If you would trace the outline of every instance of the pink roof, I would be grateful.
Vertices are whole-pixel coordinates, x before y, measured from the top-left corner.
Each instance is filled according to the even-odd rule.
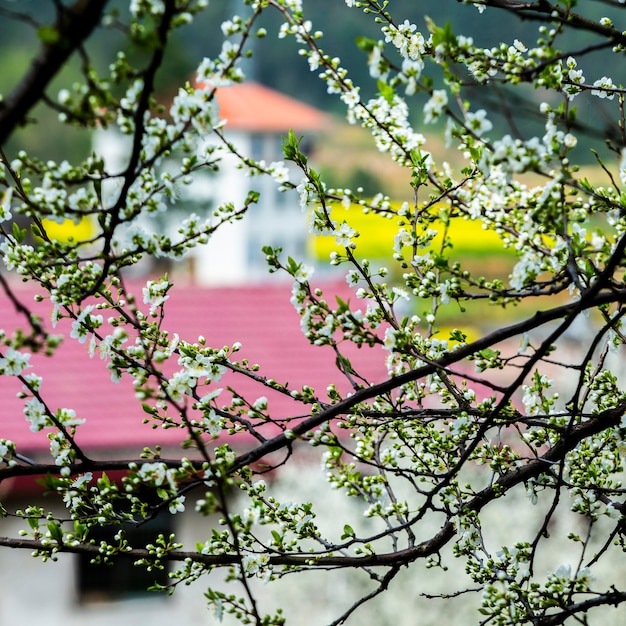
[[[325,397],[325,387],[334,382],[344,392],[350,388],[335,366],[335,355],[330,347],[312,347],[300,332],[300,319],[290,302],[290,285],[209,289],[177,284],[170,292],[163,328],[176,333],[183,339],[194,343],[200,335],[206,337],[207,345],[218,348],[240,341],[243,346],[237,357],[261,365],[260,374],[295,387],[310,385]],[[64,320],[51,330],[49,302],[33,303],[33,290],[23,286],[15,286],[15,292],[20,300],[41,314],[47,330],[67,336],[54,358],[34,354],[25,373],[33,372],[43,377],[42,395],[53,411],[59,408],[71,408],[87,422],[78,428],[77,441],[87,449],[140,449],[145,446],[178,444],[183,437],[179,429],[154,429],[142,423],[146,415],[134,393],[131,377],[125,375],[119,383],[112,382],[106,363],[99,356],[89,357],[86,345],[69,338],[70,325]],[[0,381],[0,437],[15,441],[23,452],[48,450],[47,430],[32,434],[23,414],[23,400],[15,397],[21,386],[17,379],[1,376]],[[251,402],[262,395],[268,397],[270,413],[275,417],[295,416],[307,410],[304,406],[253,381],[227,373],[217,386],[225,388],[231,384]],[[381,348],[360,349],[349,346],[348,354],[357,369],[375,383],[385,378],[384,353]],[[0,296],[0,327],[8,332],[24,322],[5,296]],[[350,297],[346,284],[324,286],[324,293],[329,302],[334,302],[334,293],[345,299]],[[141,284],[133,290],[141,303]]]
[[[301,131],[317,131],[329,126],[329,116],[315,108],[260,84],[250,81],[217,89],[216,95],[220,110],[221,117],[226,120],[230,129],[261,132],[285,132],[290,129]]]

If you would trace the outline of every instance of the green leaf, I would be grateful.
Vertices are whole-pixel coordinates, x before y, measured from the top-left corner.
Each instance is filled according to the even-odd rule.
[[[376,46],[376,41],[368,37],[363,36],[359,36],[355,38],[355,43],[360,50],[370,53]]]
[[[355,537],[355,533],[353,529],[350,525],[346,524],[343,529],[343,533],[341,537],[341,540],[343,540]]]
[[[433,257],[434,265],[437,269],[444,270],[448,269],[449,265],[448,260],[447,258],[441,255],[437,255]]]
[[[429,20],[429,28],[432,33],[432,39],[433,47],[443,44],[448,44],[456,45],[456,38],[452,30],[451,23],[447,22],[443,27],[436,26],[432,20]]]
[[[98,178],[93,180],[94,189],[100,205],[102,206],[102,183],[101,179]]]
[[[307,160],[306,156],[300,151],[299,147],[302,137],[298,138],[290,128],[287,137],[282,137],[282,146],[283,154],[286,160],[294,161],[295,163],[306,164]]]
[[[322,189],[323,186],[322,183],[320,175],[317,171],[311,168],[310,170],[309,168],[309,175],[312,181],[316,187],[318,191]]]
[[[259,192],[254,190],[250,190],[247,195],[246,202],[247,205],[251,204],[255,204],[258,203],[260,197],[260,193]]]
[[[78,521],[74,521],[74,534],[76,538],[82,541],[86,540],[87,535],[88,527],[87,525]]]
[[[63,536],[63,532],[60,525],[56,522],[50,522],[46,525],[50,534],[51,538],[60,543],[62,542]]]
[[[27,233],[26,229],[21,229],[17,223],[13,221],[12,228],[12,232],[13,236],[17,243],[22,243]]]
[[[450,333],[450,340],[459,342],[463,342],[467,339],[467,335],[464,333],[459,329],[453,329]]]
[[[482,358],[487,359],[497,358],[499,356],[500,352],[496,350],[489,348],[485,348],[479,352],[479,354]]]
[[[338,355],[335,361],[336,365],[340,370],[344,370],[350,374],[357,374],[353,367],[350,360],[346,357],[342,355]]]
[[[37,34],[38,38],[45,44],[49,44],[49,45],[58,43],[60,40],[60,35],[58,30],[54,26],[48,25],[43,25],[38,29]]]
[[[35,236],[41,239],[45,239],[45,236],[41,229],[35,224],[31,224],[31,230],[34,235]]]
[[[595,191],[595,187],[591,184],[587,178],[583,178],[578,181],[580,186],[585,190],[592,193]]]
[[[394,90],[392,86],[388,84],[381,80],[377,80],[377,87],[380,94],[389,104],[393,104],[394,94]]]
[[[63,482],[59,477],[48,474],[44,477],[39,478],[35,481],[46,489],[53,492],[56,491],[59,486],[63,486]]]
[[[105,490],[111,487],[111,481],[107,474],[103,473],[97,480],[97,484],[98,488],[100,491]]]
[[[339,296],[335,296],[335,298],[339,307],[337,312],[341,314],[342,313],[350,312],[349,311],[349,303],[342,300]]]
[[[289,256],[287,259],[287,264],[286,268],[289,272],[293,274],[297,272],[302,264],[299,263],[293,258]]]

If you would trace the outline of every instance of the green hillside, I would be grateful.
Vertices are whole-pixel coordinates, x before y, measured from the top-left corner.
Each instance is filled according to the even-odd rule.
[[[450,22],[455,33],[472,36],[478,44],[488,47],[496,44],[503,38],[518,39],[535,46],[539,22],[515,20],[501,11],[490,9],[481,15],[473,5],[451,0],[392,0],[390,7],[395,15],[404,15],[426,33],[426,15],[440,25]],[[259,81],[324,109],[341,112],[341,103],[327,95],[323,81],[312,79],[306,61],[294,54],[297,44],[292,38],[278,39],[280,16],[274,13],[264,17],[258,25],[267,28],[268,36],[255,42],[253,64],[248,67],[251,75]],[[342,0],[303,0],[305,11],[312,21],[313,27],[327,33],[319,43],[326,53],[339,57],[366,97],[373,96],[377,87],[368,74],[366,53],[358,49],[355,40],[358,35],[377,39],[381,37],[378,27],[371,18],[356,10],[349,10]],[[167,57],[158,78],[158,86],[165,100],[181,85],[193,75],[194,69],[203,57],[217,55],[223,39],[220,26],[243,2],[222,0],[211,3],[193,24],[175,33],[174,53]],[[16,11],[45,25],[49,20],[51,3],[47,0],[24,0],[18,4],[9,0],[0,0],[0,53],[5,61],[0,76],[0,94],[7,96],[21,78],[39,44],[37,30],[25,19],[13,19],[9,14]],[[50,133],[47,121],[53,113],[38,109],[34,115],[46,129],[45,135],[33,128],[19,137],[20,146],[46,148],[51,156],[58,157],[70,150],[87,150],[88,146],[74,144],[72,135]],[[102,29],[90,40],[87,50],[93,67],[99,72],[104,72],[111,60],[112,41],[121,36],[115,28]],[[577,9],[594,18],[604,15],[612,16],[617,25],[624,16],[625,10],[602,3],[587,1]],[[585,57],[579,65],[592,80],[605,74],[606,54],[599,52]],[[515,107],[515,124],[519,132],[536,130],[540,120],[534,122],[524,114],[525,107],[519,102]],[[476,104],[500,110],[498,99],[507,95],[490,91],[481,90],[470,96],[476,98]],[[78,77],[78,67],[73,65],[52,86],[48,95],[54,100],[61,85]],[[560,43],[581,50],[591,42],[588,35],[576,33]],[[600,125],[603,117],[596,100],[594,115],[586,115]],[[119,7],[122,18],[128,4],[118,0],[110,5]],[[142,49],[129,49],[126,53],[135,58],[142,56]],[[584,109],[583,97],[579,97],[575,103]],[[39,29],[39,35],[45,35],[45,29]],[[511,122],[501,119],[500,124]]]

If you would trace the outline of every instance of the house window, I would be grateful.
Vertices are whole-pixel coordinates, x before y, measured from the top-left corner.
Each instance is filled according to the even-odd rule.
[[[112,564],[91,564],[91,555],[80,554],[77,558],[77,589],[79,602],[84,603],[127,600],[155,593],[146,591],[156,583],[167,584],[168,580],[167,566],[164,570],[153,570],[149,572],[144,568],[135,566],[133,558],[116,558]],[[167,537],[173,530],[173,516],[165,511],[160,513],[153,519],[138,527],[131,525],[123,524],[128,543],[135,548],[154,542],[158,535],[162,534]],[[119,529],[118,525],[108,527],[95,527],[89,532],[96,545],[103,541],[114,543],[113,537]],[[167,597],[160,593],[158,597]]]
[[[277,209],[281,209],[285,207],[290,207],[297,206],[298,198],[293,193],[289,192],[283,192],[279,190],[278,186],[275,186],[275,190],[274,192],[275,196],[274,200],[274,204]]]
[[[266,157],[265,156],[264,135],[257,133],[253,133],[250,137],[250,144],[251,158],[258,161]]]

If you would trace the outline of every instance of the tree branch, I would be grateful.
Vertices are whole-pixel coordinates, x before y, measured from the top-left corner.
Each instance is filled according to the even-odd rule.
[[[18,126],[23,123],[28,113],[41,99],[47,87],[75,50],[84,42],[99,23],[108,0],[78,0],[73,4],[60,12],[54,25],[54,40],[44,43],[22,80],[0,107],[0,146],[4,144]]]

